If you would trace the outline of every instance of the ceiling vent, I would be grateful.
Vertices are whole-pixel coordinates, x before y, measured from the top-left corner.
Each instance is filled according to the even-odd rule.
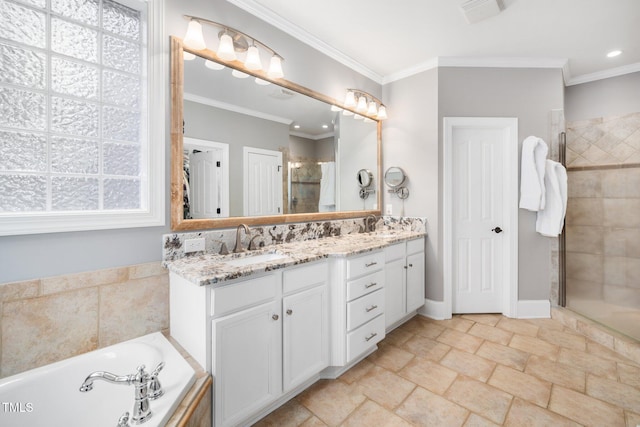
[[[504,7],[502,0],[468,0],[462,3],[460,7],[468,23],[472,24],[499,14]]]

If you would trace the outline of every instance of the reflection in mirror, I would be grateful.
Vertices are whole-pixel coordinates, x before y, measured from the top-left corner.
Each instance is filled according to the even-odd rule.
[[[379,124],[373,121],[354,120],[330,109],[331,105],[318,99],[335,101],[289,82],[279,79],[286,87],[267,82],[266,76],[241,78],[233,77],[231,69],[211,60],[216,58],[213,52],[205,51],[183,64],[183,93],[174,93],[181,88],[175,81],[180,69],[175,52],[182,54],[180,40],[172,36],[172,76],[173,100],[184,98],[181,111],[174,104],[172,110],[172,128],[173,154],[182,153],[181,171],[172,162],[172,228],[181,230],[233,226],[241,222],[260,224],[363,216],[371,210],[379,212],[377,197],[364,201],[358,197],[359,185],[353,181],[353,175],[364,167],[372,172],[373,183],[380,172],[378,157],[380,151]],[[183,113],[182,130],[178,125],[176,110]]]
[[[373,175],[370,170],[364,169],[362,169],[358,171],[357,176],[357,181],[361,188],[365,188],[371,185],[373,177]]]
[[[403,170],[399,167],[391,167],[386,171],[384,176],[385,182],[388,186],[392,188],[396,188],[400,186],[405,182],[406,176]]]

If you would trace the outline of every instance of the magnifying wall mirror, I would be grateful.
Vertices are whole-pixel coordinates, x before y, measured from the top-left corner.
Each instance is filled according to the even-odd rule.
[[[394,193],[401,199],[405,199],[409,196],[409,192],[408,188],[401,186],[406,182],[407,177],[402,168],[398,167],[389,167],[385,173],[384,178],[385,184],[390,188],[389,192]]]
[[[357,176],[357,181],[359,185],[361,188],[365,188],[369,187],[372,183],[373,179],[373,175],[370,170],[364,169],[362,169],[358,171]]]
[[[171,224],[173,230],[189,230],[232,227],[242,223],[250,225],[287,223],[362,217],[371,214],[380,215],[380,196],[362,200],[359,196],[360,183],[352,178],[363,166],[371,175],[362,175],[363,184],[369,178],[372,194],[381,179],[381,122],[357,120],[331,110],[331,105],[340,105],[339,101],[286,80],[269,78],[266,72],[247,70],[240,61],[224,61],[209,49],[196,51],[183,46],[182,39],[171,37],[171,82],[172,100],[171,123],[172,147],[171,174]],[[255,189],[268,180],[247,178],[246,172],[251,170],[255,159],[273,159],[271,170],[278,175],[264,191],[271,190],[273,211],[252,210],[251,200],[264,199],[256,196]],[[201,176],[206,177],[209,170],[217,178],[215,188],[197,181]],[[322,188],[323,176],[333,177],[329,187]],[[312,118],[317,110],[323,115],[322,124]],[[310,128],[315,124],[328,126],[319,130]],[[222,207],[212,206],[209,201],[224,203]],[[239,79],[237,71],[252,77]],[[190,61],[184,61],[184,52],[189,53]],[[199,199],[202,193],[209,194],[205,200]]]

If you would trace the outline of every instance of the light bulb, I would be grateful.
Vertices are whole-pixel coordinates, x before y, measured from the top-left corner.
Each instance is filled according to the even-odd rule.
[[[249,77],[249,74],[247,74],[241,71],[234,69],[232,72],[232,76],[243,79]]]
[[[367,101],[365,97],[364,96],[360,96],[356,107],[356,111],[362,113],[367,111]]]
[[[384,105],[380,105],[380,106],[378,109],[377,117],[380,121],[381,120],[387,119],[386,107]]]
[[[193,19],[189,22],[187,32],[184,38],[183,43],[190,48],[197,50],[202,50],[206,48],[206,45],[204,41],[202,30],[202,25],[197,21]]]
[[[256,84],[266,86],[271,84],[270,82],[260,78],[256,77],[255,82]]]
[[[346,95],[345,96],[344,107],[347,108],[353,108],[356,106],[355,93],[351,91],[347,91]]]
[[[236,55],[233,43],[231,36],[225,33],[220,36],[220,43],[217,52],[218,57],[222,59],[227,61],[231,61],[236,60]]]
[[[367,117],[365,117],[363,121],[366,123],[370,123],[375,121]]]
[[[271,57],[269,69],[267,75],[271,78],[283,78],[284,76],[281,62],[282,58],[275,54]]]
[[[225,66],[216,62],[208,60],[205,60],[205,67],[212,70],[221,70],[225,68]]]
[[[245,61],[244,63],[246,68],[250,70],[262,70],[262,65],[258,49],[255,45],[251,45],[248,49]]]
[[[370,100],[367,112],[368,115],[372,116],[376,116],[377,114],[377,107],[376,102]]]
[[[185,61],[189,61],[194,60],[196,56],[194,54],[184,51],[183,52],[183,60]]]

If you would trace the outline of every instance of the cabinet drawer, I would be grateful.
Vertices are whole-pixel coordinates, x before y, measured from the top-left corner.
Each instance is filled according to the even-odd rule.
[[[408,241],[407,242],[407,254],[411,254],[419,252],[424,252],[425,248],[424,247],[425,243],[424,238],[419,238],[421,239],[416,239]]]
[[[347,303],[347,331],[354,329],[375,317],[384,312],[384,289],[379,290]]]
[[[404,241],[403,243],[395,244],[384,248],[385,257],[385,261],[387,262],[402,258],[405,256],[405,246]]]
[[[347,282],[347,302],[366,294],[383,288],[385,279],[385,271],[378,271],[378,272],[364,276],[358,279]]]
[[[294,268],[284,270],[283,275],[283,293],[286,294],[312,286],[327,281],[328,277],[328,265],[326,261],[323,261],[315,263],[309,264]]]
[[[276,297],[278,290],[278,277],[274,274],[268,275],[213,289],[211,293],[211,314],[217,316],[225,314],[241,308],[251,306],[261,302],[265,302]]]
[[[373,252],[353,258],[347,260],[347,279],[356,278],[363,275],[380,270],[384,267],[384,252],[380,251]]]
[[[347,335],[347,363],[349,362],[382,340],[385,335],[385,324],[384,315],[380,315],[364,325]]]

